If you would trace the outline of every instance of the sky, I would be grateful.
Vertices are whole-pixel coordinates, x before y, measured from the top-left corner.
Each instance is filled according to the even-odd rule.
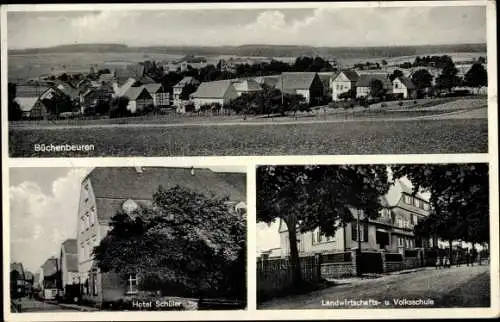
[[[8,49],[47,47],[64,44],[87,43],[120,43],[133,46],[168,45],[201,45],[206,46],[256,44],[272,44],[326,46],[380,46],[473,43],[486,43],[486,6],[453,6],[434,7],[381,7],[286,9],[281,8],[247,9],[175,10],[113,10],[109,11],[9,12],[7,17],[8,25]]]
[[[36,272],[46,259],[53,255],[57,257],[60,250],[61,243],[68,238],[75,238],[76,234],[78,206],[80,191],[80,182],[93,168],[11,168],[9,178],[10,218],[11,262],[22,262],[24,267],[31,272]],[[245,167],[220,166],[209,168],[214,171],[245,172]]]

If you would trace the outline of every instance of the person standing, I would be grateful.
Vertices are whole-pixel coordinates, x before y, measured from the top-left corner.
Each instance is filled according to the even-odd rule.
[[[466,264],[468,266],[469,266],[470,260],[470,254],[468,248],[465,254]]]

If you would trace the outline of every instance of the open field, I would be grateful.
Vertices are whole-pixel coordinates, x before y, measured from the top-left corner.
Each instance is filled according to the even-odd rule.
[[[77,128],[71,127],[46,130],[22,129],[9,129],[9,152],[12,157],[62,157],[79,156],[86,157],[109,156],[218,156],[271,155],[314,155],[361,154],[414,154],[437,153],[486,153],[488,140],[487,119],[483,118],[432,119],[358,120],[331,122],[278,123],[280,122],[236,124],[214,124],[167,126],[116,126]],[[94,150],[89,152],[35,152],[34,144],[94,144]]]

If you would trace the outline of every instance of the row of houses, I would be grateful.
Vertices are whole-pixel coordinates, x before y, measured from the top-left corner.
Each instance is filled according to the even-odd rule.
[[[348,209],[355,221],[339,227],[333,237],[324,236],[319,228],[309,232],[297,234],[297,245],[300,257],[314,254],[332,254],[343,253],[355,250],[361,245],[362,252],[405,253],[405,250],[426,249],[435,247],[444,248],[450,247],[448,243],[436,238],[421,238],[414,233],[414,227],[430,215],[431,208],[428,197],[419,193],[414,194],[411,188],[401,180],[397,180],[385,195],[380,198],[382,208],[379,212],[379,218],[369,220],[361,210],[350,207]],[[279,227],[280,241],[280,247],[267,250],[259,254],[265,258],[286,258],[290,253],[288,230],[285,223],[280,221]],[[452,244],[456,247],[471,248],[471,244],[456,241]],[[480,252],[482,245],[475,245]]]
[[[71,299],[77,297],[97,305],[135,295],[141,291],[139,285],[140,275],[133,275],[123,278],[113,271],[101,272],[93,256],[93,248],[98,245],[111,228],[109,224],[116,213],[122,211],[132,216],[134,211],[140,207],[152,205],[153,194],[160,185],[166,190],[178,185],[209,196],[211,192],[222,198],[229,197],[228,204],[231,210],[241,214],[246,213],[246,179],[244,174],[236,173],[215,172],[208,169],[137,167],[111,167],[107,168],[95,168],[82,180],[77,217],[77,237],[63,241],[58,258],[49,258],[41,268],[43,277],[50,282],[57,271],[55,283],[43,282],[48,297],[53,291]]]
[[[10,264],[10,290],[11,298],[18,298],[23,297],[31,293],[33,287],[34,279],[34,275],[29,271],[24,269],[23,264],[19,262],[14,262]]]

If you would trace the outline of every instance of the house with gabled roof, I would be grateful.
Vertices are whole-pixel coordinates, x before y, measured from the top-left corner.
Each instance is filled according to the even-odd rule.
[[[153,98],[153,105],[155,106],[162,107],[169,106],[170,104],[169,94],[167,90],[166,91],[162,84],[158,83],[154,83],[152,84],[148,84],[144,85],[144,86],[149,93]]]
[[[350,92],[348,90],[356,91],[356,85],[359,78],[359,74],[353,70],[342,70],[332,77],[330,86],[332,93],[332,100],[335,101],[340,100],[339,96],[344,93]]]
[[[284,72],[278,77],[278,81],[275,87],[285,93],[301,95],[306,103],[316,103],[323,98],[323,84],[318,76],[316,72]]]
[[[48,111],[47,108],[41,100],[37,97],[17,97],[13,100],[19,105],[22,113],[22,118],[29,119],[46,119],[48,115]]]
[[[158,189],[160,185],[165,189],[180,186],[208,196],[212,193],[221,198],[228,197],[228,205],[241,206],[241,202],[246,203],[246,178],[244,174],[227,176],[207,169],[187,168],[150,167],[96,167],[82,180],[78,207],[77,236],[78,268],[83,288],[83,299],[99,304],[108,301],[112,301],[136,294],[139,290],[137,280],[138,276],[132,275],[125,279],[121,278],[114,271],[102,272],[97,266],[92,254],[93,248],[98,245],[107,234],[110,229],[109,224],[114,216],[119,212],[131,214],[141,206],[151,206],[153,202],[153,195]]]
[[[393,85],[389,78],[389,74],[377,73],[369,73],[367,74],[360,74],[360,75],[356,83],[356,98],[364,97],[368,97],[370,94],[372,86],[372,82],[375,80],[379,80],[382,84],[384,91],[385,89],[388,93],[392,93]]]
[[[142,86],[137,87],[131,87],[122,95],[129,100],[127,108],[131,113],[135,113],[141,111],[150,106],[153,106],[153,98],[146,88]]]
[[[406,249],[411,249],[428,246],[428,241],[415,237],[414,228],[416,224],[430,215],[430,204],[428,198],[418,193],[414,194],[411,188],[403,180],[397,180],[385,195],[380,197],[382,208],[379,212],[379,217],[375,219],[367,219],[362,210],[356,209],[346,204],[344,211],[352,216],[353,221],[337,228],[335,236],[331,237],[324,236],[319,229],[297,235],[299,252],[304,254],[319,253],[337,253],[355,250],[358,246],[358,237],[361,242],[362,251],[393,252],[402,252]],[[279,225],[281,256],[289,256],[289,244],[288,231],[285,222],[281,221]],[[360,228],[358,233],[356,218],[360,215]]]
[[[75,239],[67,239],[62,243],[60,253],[59,259],[60,267],[59,267],[61,278],[61,287],[65,294],[66,294],[71,285],[79,285],[78,263],[77,240]]]
[[[220,81],[205,82],[201,83],[196,91],[190,95],[190,100],[194,102],[195,110],[199,110],[202,106],[207,105],[218,104],[222,108],[226,105],[232,100],[238,97],[238,92],[233,84],[233,80],[218,80]]]
[[[406,99],[411,98],[409,99],[413,99],[417,97],[417,91],[416,87],[410,78],[404,76],[400,76],[400,77],[395,78],[392,83],[393,83],[393,94],[402,96],[402,98]]]
[[[185,77],[175,85],[173,87],[173,105],[178,109],[182,109],[183,102],[189,100],[189,95],[196,91],[200,83],[196,78],[188,76],[190,77]]]

